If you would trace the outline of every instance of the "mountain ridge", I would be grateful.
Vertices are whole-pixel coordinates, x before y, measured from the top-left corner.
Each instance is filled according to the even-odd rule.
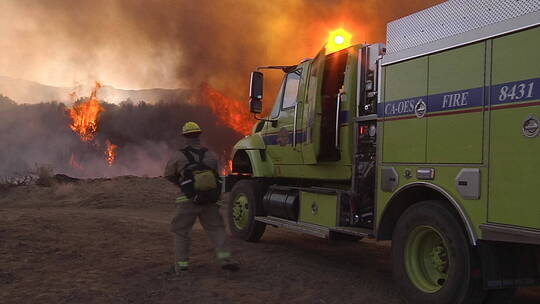
[[[73,93],[80,97],[89,96],[93,87],[80,85],[73,87],[59,87],[42,84],[38,82],[4,76],[0,75],[0,94],[5,96],[13,100],[19,104],[33,104],[54,101],[69,103],[73,102],[71,95]],[[123,101],[130,100],[134,102],[144,101],[150,103],[155,103],[161,100],[168,101],[186,100],[189,96],[191,91],[188,89],[183,89],[179,88],[175,89],[155,88],[145,89],[119,89],[109,85],[105,85],[99,90],[97,95],[98,99],[117,104]]]

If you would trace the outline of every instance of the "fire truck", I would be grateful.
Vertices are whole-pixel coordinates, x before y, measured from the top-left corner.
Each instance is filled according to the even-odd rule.
[[[261,114],[263,94],[263,69],[280,69],[285,74],[270,114],[256,123],[251,134],[234,145],[231,174],[225,177],[224,191],[228,193],[228,224],[234,237],[253,242],[259,240],[268,225],[329,239],[357,240],[363,238],[392,241],[393,275],[401,294],[409,303],[499,303],[511,297],[517,287],[536,285],[540,283],[540,88],[540,0],[452,0],[388,23],[386,43],[354,45],[330,54],[324,49],[313,58],[294,65],[260,67],[251,74],[250,111]]]

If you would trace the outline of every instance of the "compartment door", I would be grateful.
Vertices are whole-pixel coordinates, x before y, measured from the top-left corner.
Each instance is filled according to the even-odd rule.
[[[383,162],[416,163],[424,163],[426,159],[426,130],[427,96],[428,56],[391,65],[385,67],[385,82],[384,103],[380,104],[379,116],[384,116],[383,151]]]
[[[428,104],[429,114],[427,120],[427,163],[457,163],[461,164],[482,163],[483,145],[483,116],[486,43],[483,42],[431,55],[429,59],[429,81]]]
[[[538,136],[538,121],[540,117],[540,27],[497,38],[493,40],[493,61],[492,66],[490,152],[489,169],[490,174],[488,220],[492,222],[540,229],[540,136]]]
[[[305,192],[303,190],[300,194],[300,208],[299,221],[307,223],[314,224],[326,227],[333,227],[337,226],[338,195],[334,194],[326,194]]]

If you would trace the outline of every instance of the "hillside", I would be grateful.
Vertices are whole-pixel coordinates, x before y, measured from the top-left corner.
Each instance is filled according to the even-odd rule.
[[[28,103],[32,104],[51,101],[53,100],[67,103],[71,102],[70,94],[74,92],[81,97],[90,95],[91,87],[81,85],[74,87],[58,87],[46,85],[31,81],[13,78],[4,76],[0,76],[0,94],[8,97],[18,103]],[[154,103],[160,100],[168,101],[175,100],[185,100],[191,92],[186,89],[163,89],[159,88],[135,90],[126,90],[104,85],[99,91],[97,96],[100,100],[104,100],[111,103],[117,103],[129,99],[136,102],[143,100],[149,103]]]

